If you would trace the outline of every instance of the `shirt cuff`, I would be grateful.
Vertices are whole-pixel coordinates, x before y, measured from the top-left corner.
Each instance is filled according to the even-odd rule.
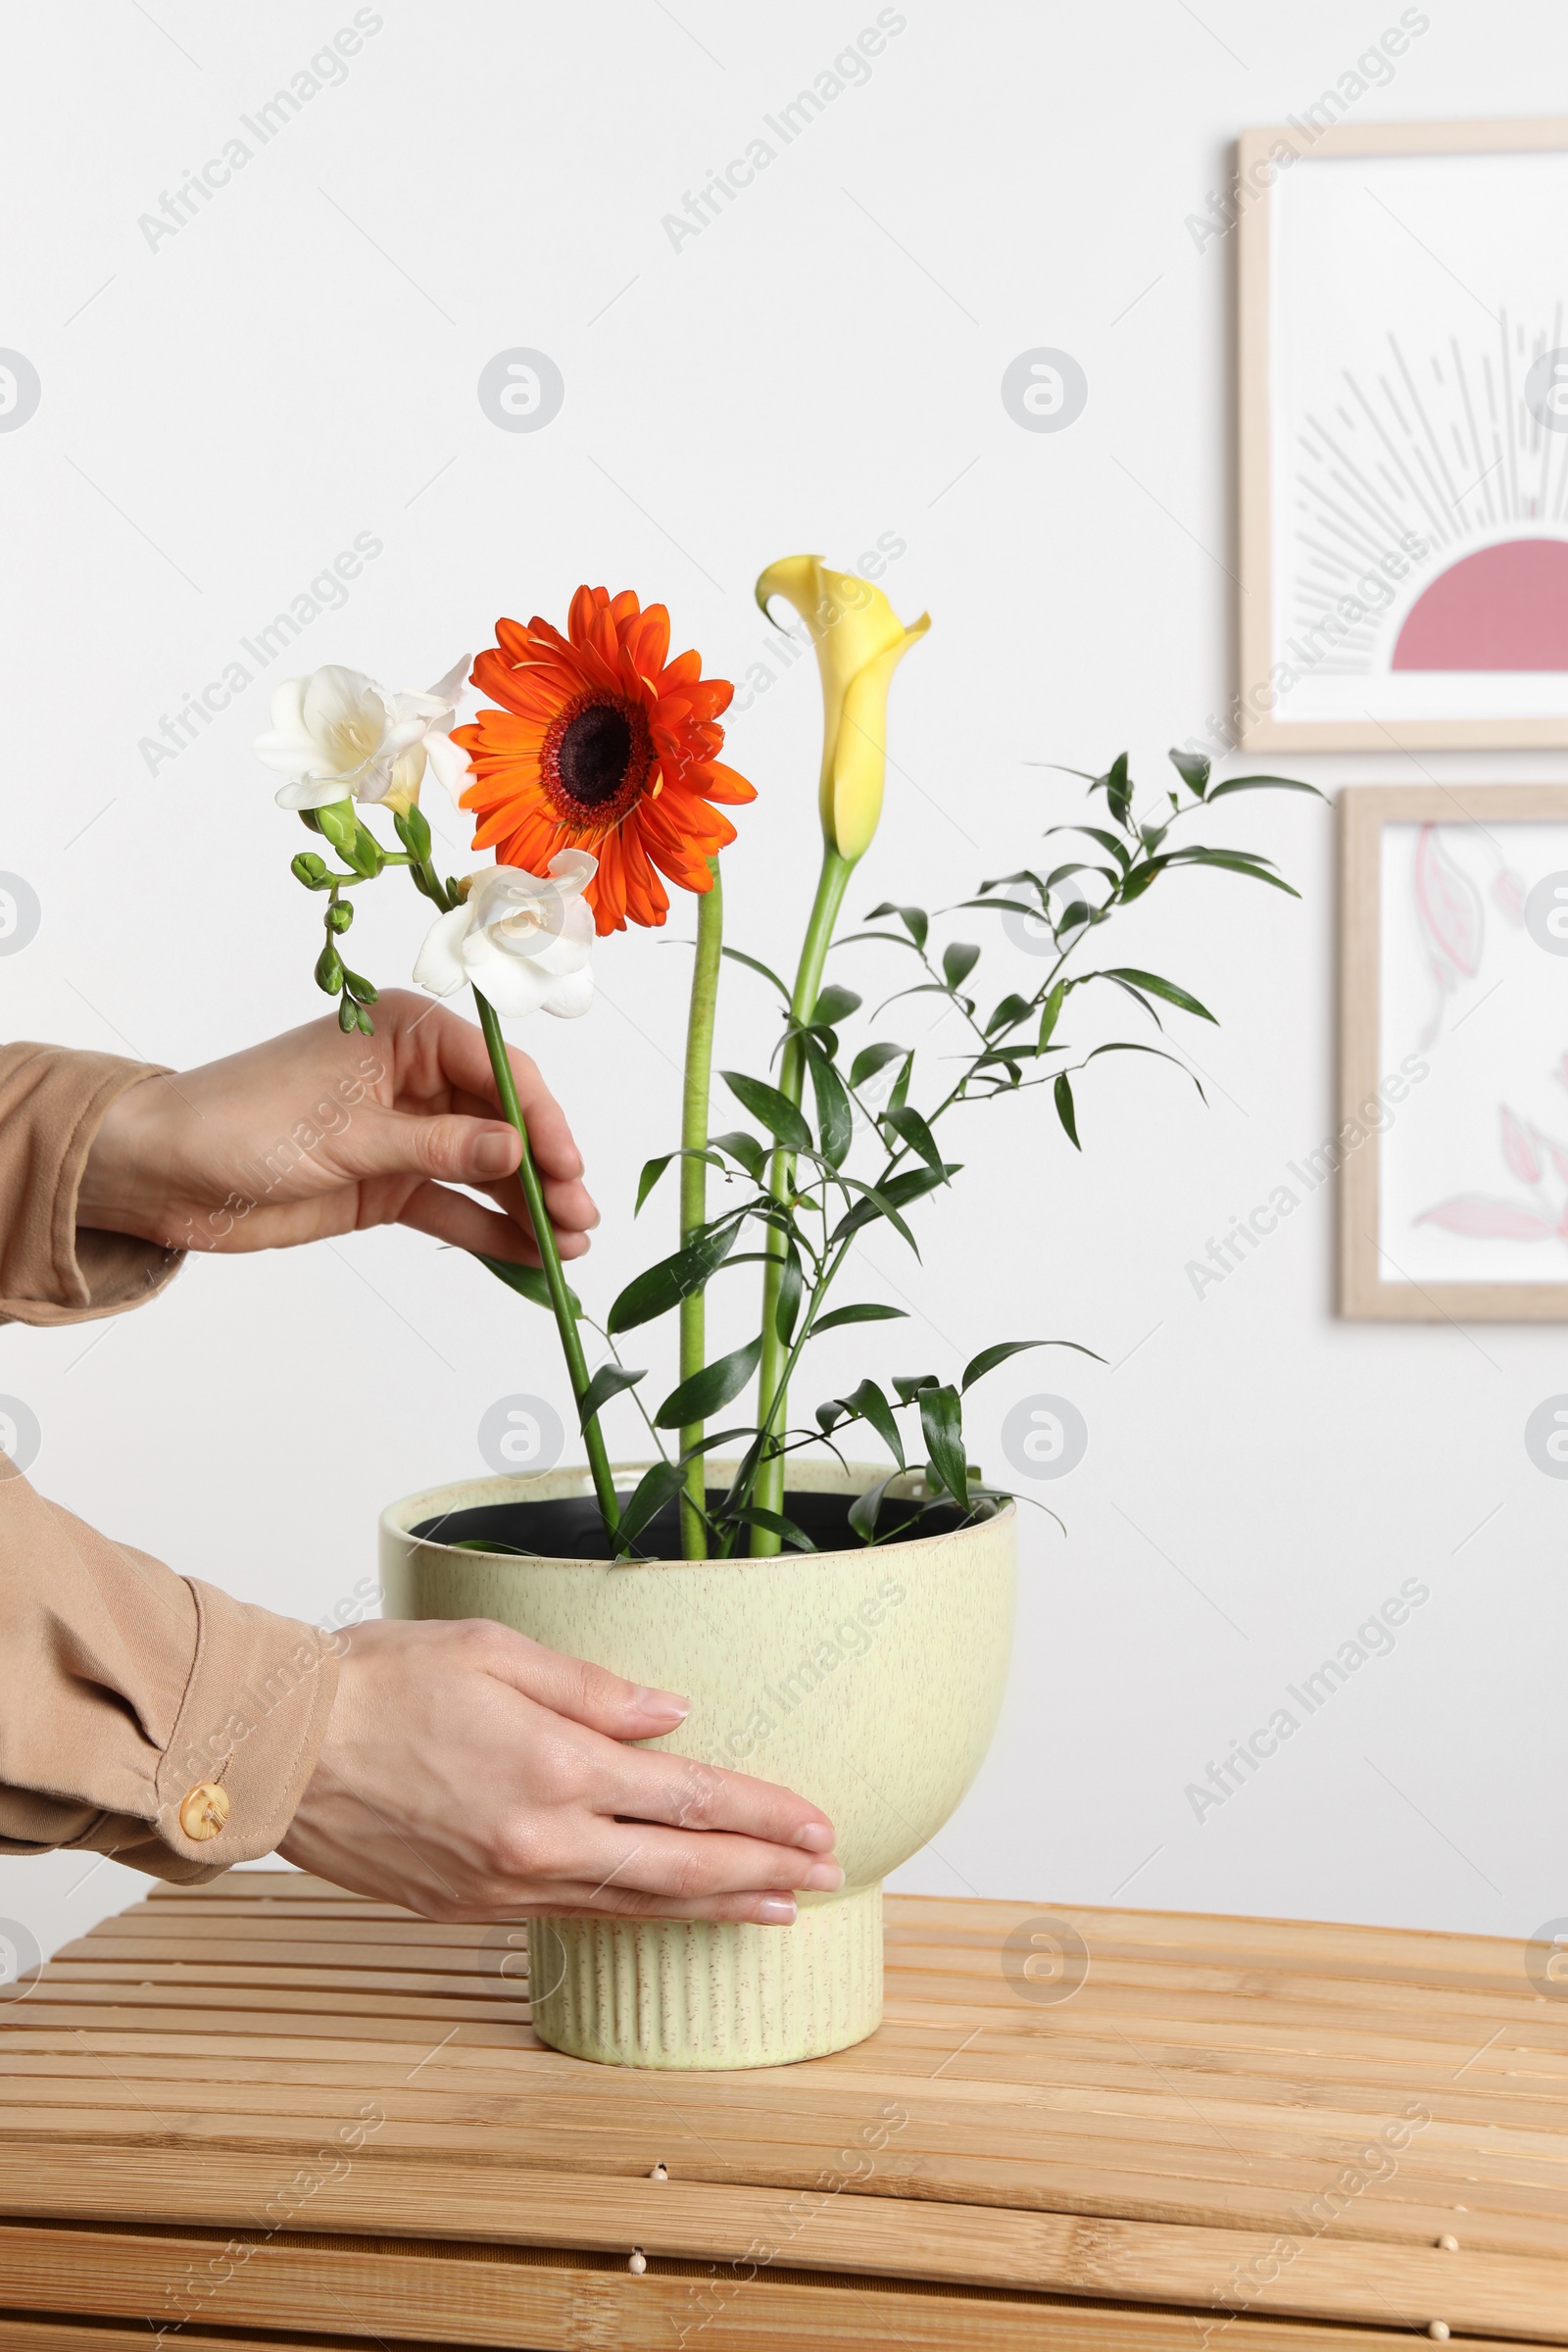
[[[199,1624],[195,1657],[176,1722],[156,1775],[157,1833],[173,1858],[215,1868],[267,1855],[284,1838],[316,1765],[335,1693],[342,1637],[272,1615],[195,1579],[187,1579],[197,1602]],[[211,1788],[220,1792],[216,1804],[198,1795]]]
[[[87,1156],[108,1108],[129,1087],[171,1074],[164,1068],[102,1054],[75,1052],[41,1044],[0,1046],[0,1319],[41,1326],[74,1323],[127,1311],[162,1290],[177,1270],[185,1253],[129,1236],[76,1228],[77,1200]]]

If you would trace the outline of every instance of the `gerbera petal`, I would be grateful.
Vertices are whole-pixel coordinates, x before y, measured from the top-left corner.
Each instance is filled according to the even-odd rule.
[[[757,799],[757,788],[736,771],[722,762],[710,761],[704,764],[695,787],[706,799],[722,803],[745,804]]]
[[[626,638],[626,646],[640,677],[650,682],[656,680],[666,659],[669,637],[669,618],[667,611],[661,603],[648,607]]]

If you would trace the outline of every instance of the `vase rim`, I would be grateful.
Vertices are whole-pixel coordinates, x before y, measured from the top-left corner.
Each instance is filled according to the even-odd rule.
[[[593,1494],[592,1473],[586,1465],[568,1464],[546,1470],[493,1473],[416,1492],[388,1504],[379,1516],[382,1534],[398,1542],[470,1560],[474,1555],[433,1537],[416,1537],[412,1530],[422,1520],[487,1502],[566,1499]],[[604,1558],[518,1553],[492,1559],[494,1566],[567,1568],[614,1566],[617,1572],[638,1569],[669,1571],[807,1567],[896,1556],[903,1560],[1016,1518],[1017,1504],[1011,1496],[992,1518],[925,1536],[905,1539],[898,1544],[809,1552],[788,1549],[776,1554],[690,1560],[643,1559],[611,1561]],[[881,1465],[850,1462],[802,1465],[796,1476],[796,1492],[858,1494],[881,1482],[887,1473]],[[887,1490],[892,1498],[912,1498],[925,1492],[924,1474],[916,1469],[894,1476]],[[611,1468],[617,1492],[630,1494],[650,1463],[613,1463]],[[715,1460],[709,1467],[715,1473],[732,1472],[739,1464]]]

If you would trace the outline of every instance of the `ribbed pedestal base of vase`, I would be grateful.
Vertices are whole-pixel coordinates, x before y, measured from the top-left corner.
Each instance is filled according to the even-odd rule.
[[[795,1925],[782,1930],[728,1923],[578,1919],[533,1921],[529,1930],[531,2015],[540,2039],[566,2054],[600,2062],[684,2070],[774,2066],[827,2054],[867,2037],[882,2020],[882,1886],[877,1884],[823,1900],[804,1899]]]

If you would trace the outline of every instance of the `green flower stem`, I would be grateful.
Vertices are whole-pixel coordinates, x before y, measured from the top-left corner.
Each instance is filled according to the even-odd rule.
[[[854,864],[829,844],[825,851],[817,891],[803,947],[790,1007],[792,1025],[808,1023],[820,992],[826,956]],[[768,1227],[762,1299],[762,1348],[759,1375],[759,1423],[775,1445],[787,1422],[787,1372],[791,1351],[777,1331],[777,1311],[786,1254],[786,1238],[776,1227]],[[785,1463],[782,1450],[765,1450],[753,1492],[755,1504],[778,1514],[783,1508]],[[783,1054],[779,1090],[798,1107],[802,1102],[806,1068],[805,1054],[798,1037],[791,1038]],[[775,1200],[786,1201],[794,1191],[794,1156],[782,1147],[772,1153],[768,1187]],[[754,1525],[750,1532],[750,1550],[756,1556],[779,1553],[782,1540],[776,1533]]]
[[[579,1406],[591,1380],[569,1294],[531,1149],[499,1018],[487,1000],[475,986],[473,993],[503,1111],[518,1135],[521,1147],[518,1176],[530,1215],[574,1396]],[[596,1415],[583,1432],[597,1497],[612,1556],[619,1554],[619,1512],[603,1435]]]
[[[689,1010],[684,1080],[681,1142],[684,1152],[696,1155],[708,1146],[712,1045],[720,968],[722,933],[722,897],[717,857],[708,859],[712,887],[698,900],[696,953]],[[687,1468],[681,1506],[682,1557],[699,1560],[708,1556],[705,1512],[707,1464],[700,1455]],[[679,1311],[679,1375],[683,1382],[704,1368],[706,1357],[706,1298],[701,1289],[682,1298]],[[687,1156],[681,1160],[679,1210],[680,1240],[683,1248],[707,1218],[707,1165],[701,1157]],[[705,1429],[701,1421],[680,1428],[678,1445],[682,1453],[701,1444]]]

